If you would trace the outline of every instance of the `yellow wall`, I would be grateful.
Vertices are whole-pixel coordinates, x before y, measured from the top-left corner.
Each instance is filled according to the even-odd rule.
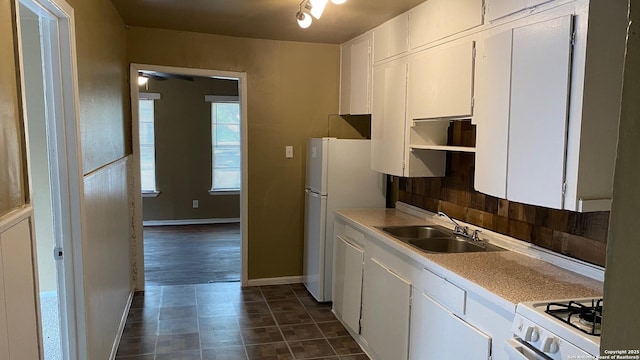
[[[125,51],[125,26],[119,15],[109,0],[66,0],[74,8],[76,23],[76,34],[80,103],[81,134],[83,165],[85,175],[100,167],[117,160],[131,153],[128,72]]]
[[[0,217],[5,214],[23,205],[25,200],[24,190],[24,181],[21,127],[19,119],[15,56],[14,51],[15,44],[13,35],[14,25],[12,10],[12,0],[0,0]]]
[[[306,140],[311,137],[327,136],[328,114],[338,113],[339,46],[333,45],[251,39],[166,30],[132,27],[127,34],[127,59],[134,63],[246,72],[248,87],[248,197],[249,279],[302,275],[304,202],[303,189],[304,185]],[[294,159],[284,159],[285,144],[294,146]]]

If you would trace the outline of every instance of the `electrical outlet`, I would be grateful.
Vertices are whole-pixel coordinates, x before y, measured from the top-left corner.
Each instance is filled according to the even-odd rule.
[[[192,205],[194,209],[198,208],[199,206],[199,200],[192,200]]]
[[[288,158],[293,158],[293,146],[285,146],[285,157]]]

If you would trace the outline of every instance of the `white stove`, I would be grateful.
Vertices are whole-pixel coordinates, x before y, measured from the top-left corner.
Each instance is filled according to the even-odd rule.
[[[589,298],[585,299],[550,301],[528,302],[518,304],[512,328],[515,337],[508,342],[506,349],[510,354],[512,359],[532,360],[543,359],[563,360],[570,359],[594,359],[598,357],[600,345],[600,327],[602,315],[602,299]]]

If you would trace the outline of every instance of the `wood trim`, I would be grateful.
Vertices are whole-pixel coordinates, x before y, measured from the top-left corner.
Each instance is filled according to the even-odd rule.
[[[28,204],[20,208],[12,211],[5,215],[0,217],[0,234],[6,231],[12,227],[26,219],[33,217],[33,205]]]
[[[134,291],[131,289],[128,300],[122,315],[121,314],[121,319],[118,331],[116,337],[112,346],[111,353],[109,359],[111,360],[115,360],[117,352],[122,336],[126,322],[131,306],[134,295]]]

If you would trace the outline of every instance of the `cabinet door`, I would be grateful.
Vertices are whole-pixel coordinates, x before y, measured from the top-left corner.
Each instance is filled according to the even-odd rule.
[[[487,21],[493,21],[500,18],[507,16],[528,8],[532,8],[538,5],[551,1],[552,0],[486,0],[487,7],[486,16]]]
[[[512,29],[508,31],[492,36],[478,42],[476,61],[474,121],[476,125],[476,161],[474,181],[474,186],[477,191],[501,198],[506,198],[507,176],[507,159],[509,128],[509,114],[511,69]]]
[[[350,74],[351,78],[350,91],[350,114],[356,115],[359,114],[370,114],[369,105],[370,77],[371,66],[370,55],[370,37],[365,37],[354,42],[351,46],[351,55]]]
[[[471,116],[472,112],[473,78],[473,56],[474,42],[471,41],[452,46],[447,45],[421,52],[410,58],[408,74],[408,105],[409,119],[423,119],[445,117]]]
[[[340,78],[340,95],[339,114],[349,114],[351,109],[350,110],[351,82],[351,45],[342,45],[341,48],[341,55]]]
[[[452,314],[425,294],[421,293],[413,299],[412,303],[410,360],[436,359],[450,359],[483,360],[489,359],[491,346],[491,338],[464,321]]]
[[[570,76],[572,17],[568,16],[514,29],[513,36],[511,92],[507,185],[507,199],[519,202],[560,209],[563,205],[563,190]]]
[[[360,316],[362,293],[362,277],[364,257],[364,252],[338,235],[336,238],[334,252],[333,309],[335,313],[350,330],[356,334],[360,332]]]
[[[374,67],[373,74],[373,94],[371,136],[371,165],[373,170],[392,175],[403,176],[403,165],[405,149],[405,137],[406,73],[407,66],[405,59],[400,59]]]
[[[371,349],[379,359],[392,359],[396,360],[407,359],[408,355],[411,284],[394,273],[375,259],[367,258],[365,262],[362,308],[362,334]]]
[[[524,9],[527,7],[527,0],[487,0],[487,11],[486,15],[487,21],[493,21],[502,17],[515,13]]]
[[[381,25],[373,31],[373,60],[374,64],[379,61],[402,53],[408,51],[408,14],[404,13]]]
[[[429,0],[409,11],[409,38],[410,48],[414,49],[418,47],[477,26],[482,25],[483,19],[483,0]]]

